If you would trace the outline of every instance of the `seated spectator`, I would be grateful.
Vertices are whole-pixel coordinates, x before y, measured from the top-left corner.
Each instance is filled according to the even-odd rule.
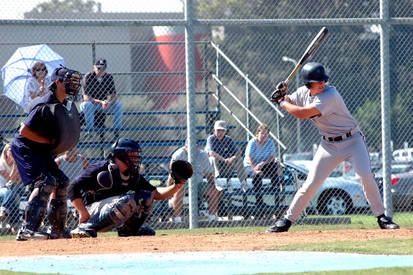
[[[198,173],[191,178],[199,180],[196,182],[198,189],[198,195],[199,197],[204,195],[208,196],[208,203],[209,221],[215,221],[217,216],[217,211],[219,199],[221,193],[216,189],[215,184],[213,172],[214,172],[213,168],[209,161],[208,153],[200,149],[199,140],[197,140],[196,151],[197,157],[196,155],[197,162],[194,166],[194,171]],[[183,198],[188,186],[185,184],[185,188],[181,188],[178,192],[173,195],[172,201],[174,212],[174,222],[178,223],[182,223]],[[176,160],[183,160],[188,161],[188,140],[186,140],[186,144],[182,147],[177,150],[172,156],[171,163]],[[205,176],[208,182],[206,185],[203,181],[203,177]]]
[[[95,112],[114,113],[114,121],[113,128],[115,129],[114,136],[115,141],[119,136],[118,132],[122,125],[123,106],[121,102],[117,101],[117,97],[116,93],[114,80],[111,74],[106,72],[107,63],[105,59],[98,59],[95,63],[93,71],[85,75],[84,82],[84,93],[83,98],[84,102],[81,103],[81,109],[84,113],[86,123],[86,127],[89,137],[93,135],[91,131],[94,126]]]
[[[73,181],[83,170],[87,169],[90,165],[89,161],[82,155],[81,154],[77,154],[77,150],[76,146],[74,146],[63,154],[55,159],[56,162],[58,166],[65,174],[70,180],[71,181]]]
[[[226,122],[222,120],[219,120],[214,123],[213,135],[208,137],[207,142],[205,149],[208,153],[210,157],[210,161],[213,166],[215,170],[215,178],[219,177],[230,178],[232,173],[234,169],[237,171],[237,175],[241,183],[241,185],[245,190],[246,182],[246,177],[244,169],[242,162],[241,155],[237,147],[232,138],[228,135],[226,135],[227,131],[227,126]]]
[[[11,144],[6,144],[2,152],[0,159],[0,198],[1,202],[0,213],[0,219],[4,221],[10,225],[11,233],[15,234],[17,231],[19,223],[19,207],[21,195],[25,187],[21,183],[21,179],[19,174],[11,152]]]
[[[24,96],[26,96],[26,102],[24,108],[24,113],[29,113],[31,108],[39,102],[41,97],[45,95],[47,91],[47,88],[51,81],[47,75],[48,71],[45,64],[42,62],[36,62],[31,69],[32,78],[28,79],[27,90],[28,94]]]
[[[256,137],[250,140],[247,145],[245,152],[244,163],[246,173],[249,177],[253,177],[253,190],[256,192],[260,192],[262,187],[262,179],[265,177],[271,178],[271,183],[275,186],[278,181],[278,166],[275,160],[276,153],[275,148],[274,142],[268,138],[269,130],[268,125],[262,124],[257,128],[256,133]],[[257,205],[260,206],[264,205],[262,195],[257,195]]]

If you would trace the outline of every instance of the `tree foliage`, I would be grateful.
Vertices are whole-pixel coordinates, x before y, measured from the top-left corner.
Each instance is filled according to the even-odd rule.
[[[49,12],[60,13],[77,13],[92,12],[96,12],[97,8],[97,2],[93,0],[85,0],[87,1],[79,0],[53,0],[41,3],[34,7],[30,12],[39,13]]]
[[[368,138],[370,146],[379,150],[381,142],[380,37],[376,25],[354,26],[344,25],[329,26],[330,34],[316,53],[311,57],[312,61],[317,61],[323,63],[331,77],[330,82],[339,91],[351,112]],[[245,26],[233,24],[224,26],[223,40],[216,41],[224,52],[262,91],[270,93],[273,88],[273,83],[285,79],[294,65],[282,61],[282,55],[298,60],[320,27],[314,26]],[[197,18],[208,19],[271,19],[296,18],[378,18],[380,10],[379,2],[374,0],[340,0],[330,1],[325,5],[321,5],[319,0],[197,0],[195,6]],[[413,132],[411,111],[413,104],[411,86],[413,79],[412,68],[407,61],[413,53],[413,48],[407,45],[413,38],[411,26],[397,26],[392,26],[390,55],[391,107],[391,124],[392,138],[397,149],[405,141],[412,143]],[[410,16],[413,12],[413,2],[406,0],[390,2],[390,15],[396,17],[401,15]],[[227,83],[237,77],[233,71],[227,70],[224,63],[220,69],[220,75]],[[294,127],[284,127],[283,132],[286,137],[294,136]],[[264,104],[257,102],[250,108],[262,109]],[[241,81],[239,85],[241,91],[244,85]],[[304,137],[312,135],[309,133],[302,133]]]

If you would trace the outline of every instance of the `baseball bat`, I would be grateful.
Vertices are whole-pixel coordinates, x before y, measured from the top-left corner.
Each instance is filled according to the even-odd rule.
[[[301,67],[307,60],[316,50],[324,39],[328,33],[328,29],[324,26],[315,37],[312,41],[307,48],[299,61],[292,72],[290,74],[285,81],[286,82],[288,83],[294,75]]]

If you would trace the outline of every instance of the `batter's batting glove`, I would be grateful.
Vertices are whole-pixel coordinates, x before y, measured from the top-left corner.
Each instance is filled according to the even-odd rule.
[[[288,88],[288,83],[284,81],[282,81],[278,83],[275,88],[277,89],[275,90],[280,90],[284,92],[285,94]]]
[[[278,104],[283,100],[284,100],[284,98],[286,93],[282,90],[280,89],[276,89],[272,94],[270,98],[271,101]]]
[[[192,177],[193,173],[193,169],[192,165],[188,162],[183,160],[177,160],[173,162],[172,163],[170,169],[170,174],[175,183],[185,183],[188,179]]]

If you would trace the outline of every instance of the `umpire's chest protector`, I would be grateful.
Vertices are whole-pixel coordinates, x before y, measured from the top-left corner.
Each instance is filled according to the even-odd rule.
[[[80,125],[79,114],[75,104],[71,102],[67,102],[67,107],[60,103],[54,104],[49,105],[50,110],[54,117],[57,124],[58,131],[58,135],[56,138],[55,148],[50,152],[54,155],[57,155],[66,151],[71,148],[77,144],[80,136]]]

